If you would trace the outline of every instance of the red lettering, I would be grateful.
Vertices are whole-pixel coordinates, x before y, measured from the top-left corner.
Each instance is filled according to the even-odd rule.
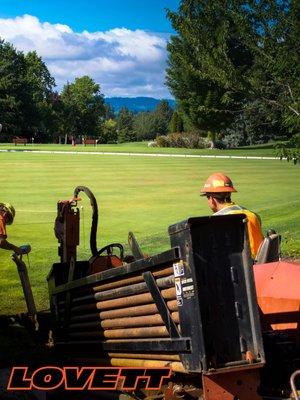
[[[29,377],[28,367],[14,367],[11,372],[7,388],[9,391],[17,390],[21,391],[34,389],[48,391],[60,388],[67,390],[78,391],[88,390],[92,391],[109,390],[116,390],[119,386],[123,390],[130,391],[135,390],[138,385],[149,390],[159,390],[163,384],[163,380],[171,377],[171,370],[168,368],[146,368],[148,369],[130,367],[126,368],[102,367],[67,367],[61,368],[54,366],[46,366],[35,370]]]
[[[85,367],[81,368],[77,367],[65,367],[65,389],[68,390],[85,390],[88,384],[92,378],[94,374],[95,370],[93,367]]]
[[[31,378],[32,382],[32,387],[38,390],[52,390],[56,389],[61,386],[65,379],[65,374],[64,370],[58,367],[52,366],[48,366],[46,367],[42,367],[38,369],[33,373]]]
[[[91,390],[116,390],[117,388],[118,381],[120,376],[120,368],[115,368],[109,367],[105,368],[101,367],[96,367],[94,373],[93,377],[89,385],[88,389]]]
[[[32,383],[30,378],[28,379],[27,375],[28,367],[13,367],[10,376],[7,388],[7,390],[31,390],[32,387]]]

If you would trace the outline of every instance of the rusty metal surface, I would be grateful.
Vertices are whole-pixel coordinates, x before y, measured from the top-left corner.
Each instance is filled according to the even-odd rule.
[[[73,298],[73,303],[88,302],[96,300],[96,301],[103,300],[114,299],[135,294],[143,293],[148,291],[147,283],[143,282],[133,284],[111,289],[104,291]],[[165,277],[159,278],[156,281],[157,286],[160,288],[168,288],[174,286],[174,275],[170,275]]]
[[[142,316],[154,314],[158,312],[157,308],[155,304],[149,304],[145,305],[141,305],[137,307],[132,307],[116,309],[102,312],[98,313],[87,314],[77,315],[72,316],[71,319],[72,323],[79,322],[95,320],[101,319],[101,320],[127,317]],[[170,311],[177,311],[178,309],[177,300],[172,300],[167,302],[167,305]]]
[[[202,396],[203,392],[202,388],[196,387],[193,385],[187,384],[189,385],[185,385],[181,383],[176,383],[171,381],[167,384],[169,385],[164,389],[164,396],[163,400],[182,400],[186,399],[191,400],[203,400]]]
[[[169,336],[169,334],[165,326],[159,326],[155,327],[141,327],[133,329],[129,328],[121,329],[116,329],[108,330],[104,331],[104,336],[107,338],[132,338],[155,337],[165,337]]]
[[[174,372],[179,372],[184,373],[188,372],[184,368],[181,362],[174,361],[154,360],[150,360],[146,359],[142,360],[140,359],[136,359],[118,358],[104,359],[92,357],[74,357],[71,361],[77,364],[90,365],[99,365],[104,366],[106,365],[120,367],[131,367],[152,368],[156,368],[165,367],[169,368]]]
[[[180,356],[176,354],[150,354],[144,355],[146,354],[128,353],[108,353],[109,358],[126,358],[143,359],[147,358],[148,359],[161,360],[165,360],[180,361]]]
[[[161,360],[146,360],[148,359],[143,360],[137,359],[115,358],[111,358],[109,363],[113,366],[135,367],[155,368],[164,367],[169,367],[172,371],[177,372],[185,373],[186,371],[183,366],[181,362],[172,361],[172,362],[165,361]]]
[[[133,276],[129,278],[122,279],[108,283],[104,284],[100,284],[92,288],[93,292],[98,292],[106,290],[124,286],[130,284],[141,282],[143,282],[143,278],[141,274],[137,276]],[[157,270],[153,270],[152,272],[155,277],[160,277],[169,275],[173,273],[173,266],[165,268],[161,268]]]
[[[149,293],[145,293],[143,294],[131,296],[115,299],[103,301],[98,302],[85,305],[76,306],[71,308],[71,313],[79,313],[87,311],[96,309],[101,310],[106,310],[118,308],[126,307],[143,304],[152,303],[153,301],[152,295]],[[176,293],[175,288],[171,288],[162,290],[161,293],[164,298],[168,300],[176,300]]]
[[[115,327],[138,326],[144,326],[159,325],[163,324],[163,320],[159,314],[154,314],[156,315],[144,316],[134,317],[128,318],[114,319],[104,320],[101,324],[104,329]],[[174,322],[179,323],[179,312],[175,312],[170,315],[171,316]]]
[[[202,375],[203,391],[203,400],[235,400],[239,399],[244,400],[262,400],[262,397],[257,394],[257,390],[260,382],[259,372],[256,370],[251,371],[240,371],[232,373],[228,373],[215,375]]]
[[[131,329],[133,328],[113,329],[104,331],[100,329],[96,330],[85,330],[79,331],[77,330],[69,332],[69,336],[73,338],[77,337],[78,338],[97,338],[104,337],[109,339],[134,338],[147,338],[155,337],[159,338],[168,337],[169,334],[165,326],[159,326],[155,327],[142,327]]]
[[[163,320],[159,314],[154,314],[154,315],[134,317],[125,318],[107,319],[101,321],[99,320],[88,322],[83,322],[73,323],[69,325],[69,330],[79,330],[96,329],[100,328],[105,329],[127,327],[149,326],[154,325],[163,325]],[[179,316],[178,312],[175,312],[171,315],[174,322],[179,323]]]

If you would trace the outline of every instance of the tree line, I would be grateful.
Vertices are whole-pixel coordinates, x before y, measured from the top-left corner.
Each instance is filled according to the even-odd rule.
[[[36,52],[25,53],[16,50],[10,43],[0,40],[0,122],[3,126],[2,141],[9,140],[16,135],[43,142],[62,142],[71,137],[76,141],[80,141],[82,137],[97,138],[100,143],[111,143],[153,139],[175,132],[170,143],[199,143],[197,136],[209,138],[211,142],[228,147],[265,142],[271,139],[295,139],[300,130],[299,98],[300,94],[299,73],[300,1],[289,0],[181,0],[178,12],[166,11],[175,32],[170,38],[167,48],[168,62],[166,73],[166,83],[176,101],[176,110],[171,109],[167,101],[161,101],[154,111],[134,114],[125,107],[116,113],[105,101],[99,84],[87,76],[77,77],[73,83],[67,82],[59,94],[55,89],[55,82],[42,59]]]
[[[179,113],[184,122],[184,130],[197,130],[204,132],[210,132],[213,138],[222,138],[237,145],[254,143],[271,139],[292,137],[300,131],[300,112],[299,108],[300,90],[299,78],[300,66],[299,60],[300,52],[300,1],[294,0],[182,0],[177,13],[168,10],[167,14],[176,33],[171,38],[168,45],[167,83],[177,102]]]
[[[116,114],[111,106],[106,103],[99,85],[89,76],[77,77],[73,83],[66,83],[59,94],[55,89],[55,82],[46,65],[36,52],[24,53],[15,49],[11,43],[0,40],[0,122],[3,128],[1,135],[1,141],[11,141],[13,137],[19,136],[35,142],[66,142],[72,140],[79,142],[84,138],[96,138],[101,143],[115,143],[119,142],[154,139],[158,135],[164,135],[168,133],[173,110],[165,100],[160,101],[154,111],[135,114],[125,107]]]

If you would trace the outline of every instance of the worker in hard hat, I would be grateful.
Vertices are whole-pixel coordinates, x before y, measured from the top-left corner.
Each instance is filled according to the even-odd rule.
[[[246,215],[248,221],[247,224],[251,253],[254,259],[258,251],[259,247],[263,240],[263,234],[262,234],[260,217],[258,215],[242,206],[235,204],[231,199],[231,193],[237,192],[230,178],[222,173],[215,173],[209,176],[201,190],[201,195],[207,197],[208,205],[215,215],[238,214],[242,213]]]
[[[10,225],[13,223],[15,215],[15,210],[13,206],[11,204],[7,203],[0,203],[0,248],[7,250],[10,250],[14,252],[19,255],[28,253],[32,250],[31,249],[30,245],[25,245],[18,247],[7,241],[7,238],[6,225]]]

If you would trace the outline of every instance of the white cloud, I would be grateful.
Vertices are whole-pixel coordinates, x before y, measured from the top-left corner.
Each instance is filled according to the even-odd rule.
[[[69,26],[61,24],[51,24],[47,22],[42,23],[36,17],[29,15],[25,15],[12,19],[0,19],[0,37],[11,43],[19,50],[26,52],[34,50],[42,57],[55,79],[59,90],[67,81],[72,82],[74,78],[84,75],[88,75],[101,85],[102,91],[106,96],[136,96],[171,97],[164,84],[164,72],[166,65],[166,38],[154,33],[138,30],[133,31],[125,28],[117,28],[107,31],[88,32],[76,33]]]

